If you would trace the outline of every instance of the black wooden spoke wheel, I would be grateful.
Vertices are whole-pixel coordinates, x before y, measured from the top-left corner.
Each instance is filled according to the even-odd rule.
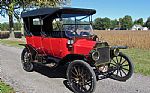
[[[87,63],[81,60],[76,60],[69,64],[67,71],[67,78],[71,88],[75,93],[90,93],[94,92],[96,85],[96,78],[95,73],[91,66]]]
[[[127,80],[132,76],[134,67],[132,62],[129,57],[124,54],[120,52],[119,56],[115,57],[113,57],[112,61],[111,59],[110,67],[113,69],[111,77],[112,78],[119,81],[126,81]]]
[[[21,60],[23,67],[24,70],[28,72],[29,72],[33,71],[33,63],[31,61],[31,55],[27,50],[25,47],[24,49],[21,56]]]

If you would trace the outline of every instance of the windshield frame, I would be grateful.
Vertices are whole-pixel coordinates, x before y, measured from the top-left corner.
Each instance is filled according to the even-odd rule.
[[[76,19],[80,16],[72,17],[70,18],[74,18],[73,22],[74,20],[74,23],[72,24],[67,24],[63,22],[63,19],[67,19],[65,18],[63,18],[60,16],[59,18],[62,25],[63,26],[61,26],[57,24],[58,29],[60,29],[60,31],[65,31],[66,36],[70,38],[77,37],[90,37],[94,35],[92,24],[92,15],[89,15],[85,16],[79,18],[81,19]],[[65,25],[74,25],[75,27],[75,28],[74,32],[78,33],[76,32],[79,25],[89,25],[91,29],[89,31],[89,35],[85,36],[75,35],[76,36],[71,36],[67,35],[67,31],[65,30],[63,30],[63,29]],[[88,18],[88,21],[85,21],[88,23],[82,24],[84,23],[80,24],[82,23],[79,24],[78,22],[84,20],[85,19]],[[68,20],[70,17],[67,18]],[[55,20],[55,19],[54,18],[54,20]],[[90,34],[91,33],[93,34]]]

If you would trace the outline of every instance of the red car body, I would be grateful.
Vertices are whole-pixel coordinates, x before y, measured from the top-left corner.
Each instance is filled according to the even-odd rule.
[[[93,39],[85,38],[76,38],[73,45],[73,50],[69,50],[67,46],[68,39],[66,38],[53,38],[49,37],[33,36],[26,36],[26,40],[27,44],[31,45],[37,50],[38,50],[39,53],[44,54],[50,55],[58,58],[62,58],[69,54],[78,54],[82,55],[81,54],[85,56],[88,55],[95,45],[96,43],[96,41],[91,40]]]

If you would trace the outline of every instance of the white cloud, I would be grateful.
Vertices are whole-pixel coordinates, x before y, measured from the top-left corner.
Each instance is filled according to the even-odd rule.
[[[8,16],[2,17],[4,16],[0,16],[0,23],[7,22],[8,22]]]

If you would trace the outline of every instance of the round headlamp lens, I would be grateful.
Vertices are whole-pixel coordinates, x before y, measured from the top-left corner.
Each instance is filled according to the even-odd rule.
[[[119,55],[119,48],[115,48],[117,49],[114,49],[114,55],[117,56]]]
[[[96,51],[92,53],[92,59],[95,61],[99,60],[100,55],[98,51]]]

